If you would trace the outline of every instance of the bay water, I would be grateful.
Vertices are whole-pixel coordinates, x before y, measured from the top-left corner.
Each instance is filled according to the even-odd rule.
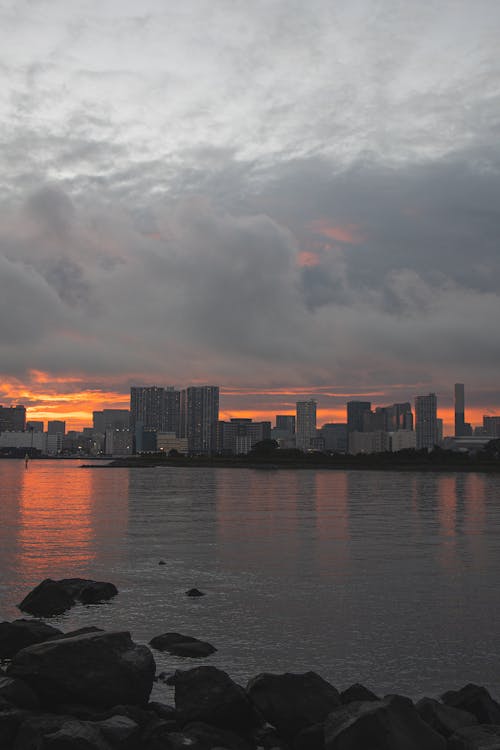
[[[113,581],[121,593],[112,601],[99,605],[77,605],[64,615],[47,620],[66,631],[86,625],[129,630],[135,640],[144,644],[160,633],[175,631],[209,641],[219,650],[204,660],[184,659],[154,652],[159,673],[208,663],[222,668],[241,684],[260,672],[316,671],[341,690],[357,680],[378,693],[399,692],[415,698],[457,688],[470,681],[482,684],[500,699],[500,475],[314,470],[309,471],[214,468],[81,468],[82,461],[58,460],[32,461],[26,470],[22,461],[0,460],[0,620],[10,620],[23,616],[15,605],[44,578],[82,577]],[[155,688],[155,698],[168,700],[168,688],[159,681]],[[207,594],[199,599],[186,598],[185,591],[196,586]]]

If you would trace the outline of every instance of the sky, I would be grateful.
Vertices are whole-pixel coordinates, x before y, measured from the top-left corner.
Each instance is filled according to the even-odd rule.
[[[436,392],[445,423],[450,424],[454,382],[466,383],[467,418],[480,424],[482,414],[500,413],[500,149],[500,4],[495,0],[349,0],[184,0],[182,4],[159,0],[1,0],[0,11],[0,404],[25,403],[30,419],[66,417],[70,427],[87,425],[93,408],[127,408],[130,385],[220,384],[222,416],[253,415],[264,418],[294,411],[296,401],[317,397],[320,421],[344,421],[347,399],[371,400],[374,405],[413,400],[416,394]]]

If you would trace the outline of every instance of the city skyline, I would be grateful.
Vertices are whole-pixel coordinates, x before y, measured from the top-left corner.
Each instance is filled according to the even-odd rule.
[[[349,397],[378,404],[403,402],[419,393],[436,392],[448,426],[453,422],[451,383],[466,382],[471,423],[500,404],[500,351],[495,344],[500,313],[500,260],[498,250],[500,167],[498,149],[497,40],[490,30],[500,23],[500,6],[491,0],[449,0],[412,5],[398,0],[357,0],[353,3],[185,1],[181,6],[154,0],[113,2],[45,0],[1,4],[2,54],[0,112],[3,124],[0,203],[0,403],[30,402],[34,414],[82,424],[96,407],[123,406],[132,383],[221,383],[227,414],[265,416],[303,398],[317,398],[320,418],[332,419]]]
[[[262,408],[250,409],[240,406],[230,408],[231,398],[236,398],[235,404],[248,397],[244,389],[226,389],[221,385],[220,390],[221,403],[219,409],[220,419],[227,420],[234,418],[251,418],[256,421],[265,420],[273,422],[276,415],[281,413],[295,415],[297,401],[317,400],[317,425],[328,423],[343,423],[348,421],[347,405],[349,401],[370,403],[372,409],[409,401],[413,412],[415,408],[415,397],[427,394],[432,391],[423,387],[419,393],[411,393],[401,388],[396,392],[397,400],[386,397],[375,389],[361,393],[340,393],[334,389],[288,389],[283,392],[276,388],[271,393],[250,391],[250,395],[265,404]],[[93,392],[94,400],[81,402],[92,406],[91,410],[77,413],[68,411],[68,405],[63,396],[56,410],[48,410],[44,401],[36,406],[30,406],[26,391],[20,390],[18,399],[0,401],[5,406],[24,403],[28,411],[27,419],[31,421],[36,420],[65,419],[69,430],[79,430],[92,425],[92,412],[104,409],[130,409],[131,394],[138,386],[131,386],[126,393]],[[455,410],[456,386],[461,384],[454,383],[449,385],[444,394],[436,392],[438,407],[438,415],[443,421],[444,435],[455,435]],[[500,414],[500,406],[493,404],[487,408],[470,404],[469,389],[466,385],[465,400],[465,412],[467,420],[473,427],[482,425],[484,415],[494,416]],[[190,386],[183,385],[174,385],[165,382],[140,386],[141,389],[146,388],[175,389],[183,389]],[[329,408],[326,404],[329,400],[335,402],[335,406]],[[84,394],[83,398],[88,400],[88,394]],[[70,394],[70,402],[75,395]]]

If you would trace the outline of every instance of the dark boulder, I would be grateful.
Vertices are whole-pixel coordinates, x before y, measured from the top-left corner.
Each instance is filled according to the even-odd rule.
[[[56,732],[44,735],[43,750],[111,750],[111,746],[104,738],[98,728],[90,723],[74,719],[65,722]]]
[[[436,700],[427,697],[422,699],[416,704],[416,708],[421,718],[428,724],[447,739],[459,729],[463,727],[468,727],[477,724],[477,720],[474,715],[466,711],[443,704]]]
[[[20,610],[36,616],[49,617],[61,614],[71,608],[75,602],[74,598],[67,592],[65,588],[55,581],[50,579],[45,579],[26,596],[18,606]]]
[[[368,748],[375,748],[379,750],[446,750],[446,740],[421,719],[412,702],[406,697],[392,695],[376,702],[372,701],[348,704],[332,712],[325,722],[325,750],[364,750]]]
[[[100,732],[106,741],[114,748],[120,748],[120,750],[134,750],[139,739],[140,733],[139,725],[129,717],[121,715],[114,715],[108,718],[98,721],[92,723]]]
[[[175,722],[155,717],[148,724],[143,730],[139,746],[141,750],[172,750],[173,745],[172,740],[172,734],[180,730]],[[190,746],[188,750],[194,750]]]
[[[40,713],[36,713],[25,717],[16,736],[15,750],[38,750],[45,749],[44,738],[46,735],[55,733],[67,722],[71,720],[71,716],[55,714]]]
[[[212,666],[203,666],[184,671],[177,670],[175,677],[175,706],[182,724],[193,722],[202,722],[243,733],[250,729],[254,726],[256,719],[254,710],[243,688],[238,685],[224,672]]]
[[[201,597],[205,595],[205,593],[200,591],[196,588],[192,588],[185,592],[188,597]]]
[[[177,713],[175,708],[167,704],[155,701],[148,702],[147,708],[148,712],[152,712],[159,718],[171,721],[176,721],[177,717]]]
[[[65,589],[72,598],[85,604],[93,604],[108,600],[117,595],[118,591],[115,585],[109,582],[96,581],[89,579],[72,578],[70,579],[62,579],[56,582]]]
[[[500,724],[500,705],[491,696],[486,688],[470,683],[458,691],[449,691],[440,696],[446,705],[466,711],[474,715],[480,724]]]
[[[324,725],[321,723],[309,727],[301,731],[296,737],[293,743],[293,750],[324,750]]]
[[[11,748],[21,726],[25,720],[27,715],[26,711],[16,708],[8,707],[0,708],[0,748],[5,749]],[[21,750],[25,750],[24,749],[21,745]]]
[[[95,626],[86,626],[73,631],[69,631],[65,633],[61,633],[60,635],[56,636],[58,639],[62,639],[71,638],[77,636],[91,633],[104,632],[103,629],[99,628]]]
[[[152,687],[155,670],[155,661],[148,647],[136,645],[127,632],[99,632],[50,641],[25,648],[15,656],[8,670],[9,676],[23,679],[35,690],[43,705],[52,706],[72,702],[106,709],[119,704],[146,704]]]
[[[40,705],[37,697],[33,690],[24,682],[16,678],[0,675],[0,698],[9,703],[20,708],[31,709],[37,709]]]
[[[0,659],[10,659],[21,649],[34,644],[39,643],[54,637],[62,635],[62,631],[43,622],[38,620],[33,620],[19,619],[12,622],[0,622]]]
[[[229,730],[216,727],[210,725],[202,722],[194,722],[183,727],[183,734],[194,742],[199,744],[204,748],[223,748],[226,750],[252,750],[253,745],[250,741],[239,736],[235,733]]]
[[[174,655],[196,658],[205,657],[217,651],[217,649],[210,644],[192,637],[182,635],[178,633],[167,633],[154,637],[149,643],[154,648],[161,651],[166,651]]]
[[[500,725],[478,725],[470,727],[464,727],[458,730],[448,741],[448,750],[500,750]]]
[[[314,672],[309,672],[304,674],[294,674],[288,673],[280,675],[264,673],[250,680],[247,687],[247,693],[252,701],[266,720],[277,728],[278,732],[286,739],[291,739],[308,727],[323,722],[330,712],[341,705],[339,693],[335,688]]]
[[[346,704],[358,701],[376,701],[380,699],[371,691],[360,683],[356,683],[340,693],[340,697],[343,704]]]

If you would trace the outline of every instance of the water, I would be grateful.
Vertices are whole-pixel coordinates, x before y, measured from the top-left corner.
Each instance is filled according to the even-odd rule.
[[[341,689],[358,680],[380,694],[397,691],[414,697],[436,694],[472,681],[483,684],[500,698],[500,647],[497,618],[500,607],[500,475],[160,468],[154,469],[82,469],[77,461],[32,461],[27,472],[22,461],[1,460],[0,471],[0,620],[21,617],[15,605],[42,579],[79,576],[113,581],[121,592],[113,601],[97,606],[79,606],[50,621],[66,630],[86,625],[130,630],[135,640],[145,643],[162,632],[176,631],[210,641],[219,651],[202,662],[155,653],[159,672],[205,663],[223,668],[242,684],[260,671],[316,671]],[[190,599],[183,593],[194,585],[207,593],[202,599]],[[155,686],[155,698],[169,700],[168,688],[160,683]]]

